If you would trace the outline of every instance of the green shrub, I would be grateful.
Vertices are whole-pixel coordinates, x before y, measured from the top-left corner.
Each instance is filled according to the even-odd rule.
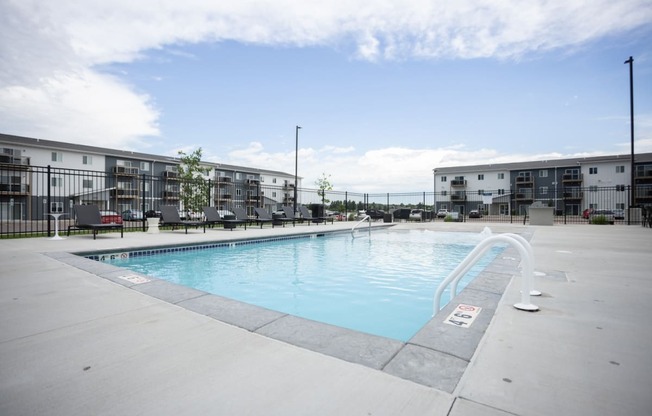
[[[592,216],[590,223],[593,224],[602,225],[609,224],[609,221],[608,221],[606,216],[602,215]]]
[[[453,222],[454,220],[452,215],[448,215],[444,218],[444,222]]]

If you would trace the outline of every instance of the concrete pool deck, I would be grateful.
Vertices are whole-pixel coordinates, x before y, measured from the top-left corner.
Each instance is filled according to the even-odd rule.
[[[448,392],[242,329],[134,290],[57,260],[58,253],[98,250],[116,251],[143,246],[196,243],[233,238],[252,238],[347,227],[352,224],[321,225],[227,231],[223,230],[161,232],[156,235],[143,233],[101,234],[95,242],[89,234],[55,241],[44,238],[0,240],[3,263],[0,275],[0,415],[175,414],[372,415],[495,415],[604,414],[637,415],[652,413],[652,326],[650,319],[652,288],[652,231],[641,227],[572,225],[545,227],[477,223],[400,224],[395,227],[427,228],[436,230],[480,232],[487,225],[495,232],[531,233],[538,275],[534,284],[544,295],[533,300],[542,310],[535,313],[519,312],[511,306],[520,300],[518,276],[513,279],[497,305],[495,313],[458,383]]]

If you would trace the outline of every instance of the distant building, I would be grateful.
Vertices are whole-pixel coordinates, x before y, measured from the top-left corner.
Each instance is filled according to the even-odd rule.
[[[77,203],[94,203],[102,208],[120,212],[130,209],[156,209],[161,205],[178,205],[180,200],[180,184],[178,174],[179,158],[16,136],[0,133],[0,219],[27,219],[38,214],[42,217],[44,212],[69,212],[68,206]],[[208,162],[202,162],[202,166],[209,168],[211,172],[203,178],[213,182],[211,192],[212,204],[220,209],[228,209],[234,206],[248,208],[251,213],[253,206],[266,206],[274,209],[277,205],[294,203],[294,175],[278,171]],[[51,167],[48,181],[44,179],[43,168]],[[50,207],[41,206],[46,200],[50,200]],[[67,194],[61,191],[66,186]],[[301,177],[297,185],[301,188]]]
[[[539,201],[556,208],[557,214],[580,215],[586,208],[601,209],[626,209],[630,206],[629,191],[634,190],[634,206],[644,206],[652,204],[652,153],[635,154],[635,183],[631,189],[631,155],[618,155],[498,164],[437,168],[433,169],[436,210],[442,208],[463,213],[473,210],[480,210],[493,215],[524,214],[531,203]]]

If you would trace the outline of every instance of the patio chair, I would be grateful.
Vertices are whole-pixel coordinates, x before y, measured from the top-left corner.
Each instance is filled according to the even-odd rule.
[[[233,230],[239,224],[243,224],[246,230],[247,221],[239,220],[235,218],[223,218],[218,211],[216,207],[203,207],[206,223],[210,225],[218,224],[222,224],[225,229]]]
[[[101,230],[120,230],[121,238],[123,238],[123,225],[114,223],[103,224],[100,212],[98,206],[94,205],[74,205],[75,218],[75,225],[69,225],[67,233],[69,237],[71,229],[92,230],[93,234],[93,238],[95,241],[97,233]]]
[[[271,216],[266,210],[262,208],[256,207],[254,210],[259,220],[267,222],[271,222],[273,227],[276,225],[282,225],[284,228],[286,222],[290,222],[293,220],[288,218],[275,216]]]
[[[293,207],[287,206],[282,206],[282,210],[284,211],[285,215],[285,217],[291,220],[293,224],[294,226],[296,222],[296,221],[301,219],[299,218],[297,218],[294,213]]]
[[[235,213],[237,219],[247,221],[251,224],[255,223],[260,225],[262,230],[263,225],[267,223],[271,223],[273,227],[274,226],[272,218],[266,219],[258,217],[259,218],[249,218],[246,212],[243,208],[233,208],[233,212]]]
[[[175,206],[161,206],[161,219],[164,225],[170,225],[173,227],[173,231],[177,226],[184,226],[186,235],[188,232],[188,228],[193,227],[197,228],[202,227],[205,234],[206,228],[206,221],[187,221],[181,220],[178,210]]]
[[[310,222],[317,223],[325,222],[324,218],[318,217],[313,217],[309,210],[304,206],[301,205],[298,207],[301,215],[304,220],[308,221],[308,225]]]

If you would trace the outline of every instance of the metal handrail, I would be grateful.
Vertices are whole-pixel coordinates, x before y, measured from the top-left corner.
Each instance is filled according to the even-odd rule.
[[[519,251],[519,254],[524,265],[521,270],[522,289],[521,292],[521,302],[514,305],[518,310],[536,311],[540,308],[530,302],[530,295],[540,295],[540,292],[531,290],[533,274],[533,258],[531,246],[522,237],[511,234],[502,234],[500,235],[493,235],[481,241],[453,271],[448,276],[445,280],[441,282],[435,293],[433,301],[433,316],[440,310],[441,296],[448,285],[453,282],[451,286],[451,301],[457,293],[457,283],[469,270],[491,247],[497,243],[502,242],[510,244]]]
[[[351,230],[352,237],[355,238],[355,229],[366,220],[370,221],[369,222],[369,226],[368,229],[369,235],[370,237],[371,229],[371,218],[369,215],[365,215],[362,219],[353,226]]]

